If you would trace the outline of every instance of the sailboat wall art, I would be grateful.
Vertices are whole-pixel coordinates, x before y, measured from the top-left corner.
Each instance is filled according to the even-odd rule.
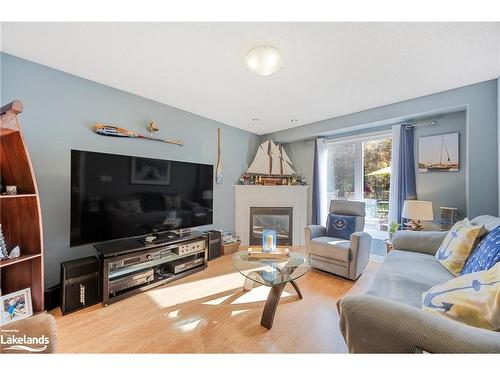
[[[437,135],[420,137],[419,139],[418,152],[418,171],[423,173],[430,172],[457,172],[459,169],[459,132],[455,132],[451,133]]]

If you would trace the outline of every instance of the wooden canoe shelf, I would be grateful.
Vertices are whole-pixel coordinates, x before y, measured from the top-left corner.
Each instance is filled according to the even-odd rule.
[[[17,263],[27,261],[41,256],[41,254],[34,254],[30,255],[21,255],[21,256],[17,258],[11,259],[0,260],[0,268],[6,267]]]
[[[3,295],[25,288],[31,288],[33,312],[38,313],[44,310],[44,279],[43,256],[43,237],[39,197],[34,173],[26,144],[19,123],[18,115],[22,112],[23,106],[20,101],[16,100],[0,109],[0,171],[3,185],[16,185],[19,193],[15,195],[0,195],[0,221],[8,251],[18,245],[21,251],[21,256],[14,259],[0,260],[0,287]]]
[[[37,196],[36,194],[17,194],[15,195],[0,195],[0,199],[20,198],[34,197],[38,197]]]

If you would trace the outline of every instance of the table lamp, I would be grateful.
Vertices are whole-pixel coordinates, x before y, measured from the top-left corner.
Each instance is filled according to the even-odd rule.
[[[423,228],[421,221],[433,221],[433,211],[432,202],[428,201],[410,200],[405,200],[404,203],[401,216],[410,220],[406,225],[407,228],[417,231],[421,231]]]

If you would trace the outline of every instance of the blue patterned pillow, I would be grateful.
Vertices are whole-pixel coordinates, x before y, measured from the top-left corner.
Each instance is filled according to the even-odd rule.
[[[499,226],[489,232],[479,244],[467,261],[460,275],[470,274],[469,273],[487,270],[493,267],[496,263],[500,261],[500,226]]]
[[[351,235],[355,230],[356,218],[355,216],[341,215],[331,213],[328,217],[327,237],[331,237],[338,238],[349,240]]]

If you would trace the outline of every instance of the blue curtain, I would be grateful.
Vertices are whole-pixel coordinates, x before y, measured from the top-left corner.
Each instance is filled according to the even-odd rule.
[[[401,215],[403,206],[405,200],[409,200],[416,199],[415,163],[414,144],[414,128],[403,124],[401,127],[401,133],[399,162],[400,171],[399,175],[398,208],[397,214],[398,219],[402,224],[402,219]]]
[[[319,207],[321,199],[319,195],[319,179],[320,181],[319,174],[320,173],[319,166],[319,156],[318,143],[319,139],[314,140],[314,156],[313,179],[313,193],[312,202],[313,206],[312,209],[312,213],[311,224],[316,225],[321,225],[321,216]]]

